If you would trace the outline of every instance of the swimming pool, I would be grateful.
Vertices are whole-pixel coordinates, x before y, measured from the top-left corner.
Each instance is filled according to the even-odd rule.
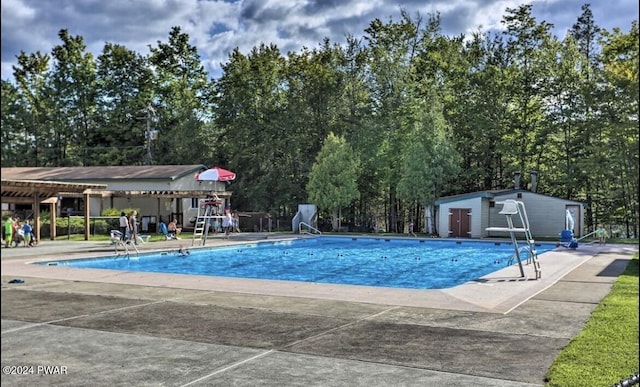
[[[473,280],[517,262],[509,262],[514,252],[511,242],[458,241],[359,237],[353,238],[323,236],[319,237],[272,242],[265,242],[210,248],[189,249],[189,255],[180,255],[177,250],[136,255],[44,262],[40,264],[86,268],[109,269],[125,271],[188,274],[229,277],[375,286],[414,289],[439,289],[451,287]],[[538,254],[554,249],[555,244],[536,244]]]

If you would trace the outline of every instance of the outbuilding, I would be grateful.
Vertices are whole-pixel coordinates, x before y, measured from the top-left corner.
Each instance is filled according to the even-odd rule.
[[[498,213],[502,208],[501,202],[510,199],[522,202],[525,207],[531,231],[534,238],[559,238],[563,230],[573,225],[573,235],[578,238],[584,234],[584,204],[578,201],[568,200],[541,194],[522,189],[508,189],[506,190],[494,190],[477,192],[440,198],[435,204],[438,206],[438,232],[440,237],[444,238],[453,237],[460,238],[468,237],[472,238],[503,237],[509,235],[502,232],[485,230],[489,227],[502,228],[507,227],[507,221],[505,216]]]

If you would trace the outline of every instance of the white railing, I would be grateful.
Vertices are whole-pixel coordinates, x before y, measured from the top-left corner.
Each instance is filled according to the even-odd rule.
[[[303,233],[302,226],[305,226],[310,230],[305,232],[313,235],[313,231],[314,232],[318,234],[322,234],[322,232],[316,228],[304,222],[300,222],[299,227],[300,225],[300,233]]]

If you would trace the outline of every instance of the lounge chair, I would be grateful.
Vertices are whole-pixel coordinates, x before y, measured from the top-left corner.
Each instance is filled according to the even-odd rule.
[[[121,242],[123,242],[122,237],[122,233],[118,230],[111,230],[110,233],[110,240],[112,245],[116,245]]]
[[[147,243],[148,243],[151,236],[149,235],[137,235],[136,239],[137,241],[138,242],[142,244]]]

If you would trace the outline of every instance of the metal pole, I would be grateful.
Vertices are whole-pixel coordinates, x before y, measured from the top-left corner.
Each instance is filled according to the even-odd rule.
[[[151,106],[148,106],[147,111],[147,115],[146,119],[147,123],[146,135],[147,143],[147,164],[150,165],[152,164],[151,143],[152,140],[151,137],[150,123],[151,119]]]

